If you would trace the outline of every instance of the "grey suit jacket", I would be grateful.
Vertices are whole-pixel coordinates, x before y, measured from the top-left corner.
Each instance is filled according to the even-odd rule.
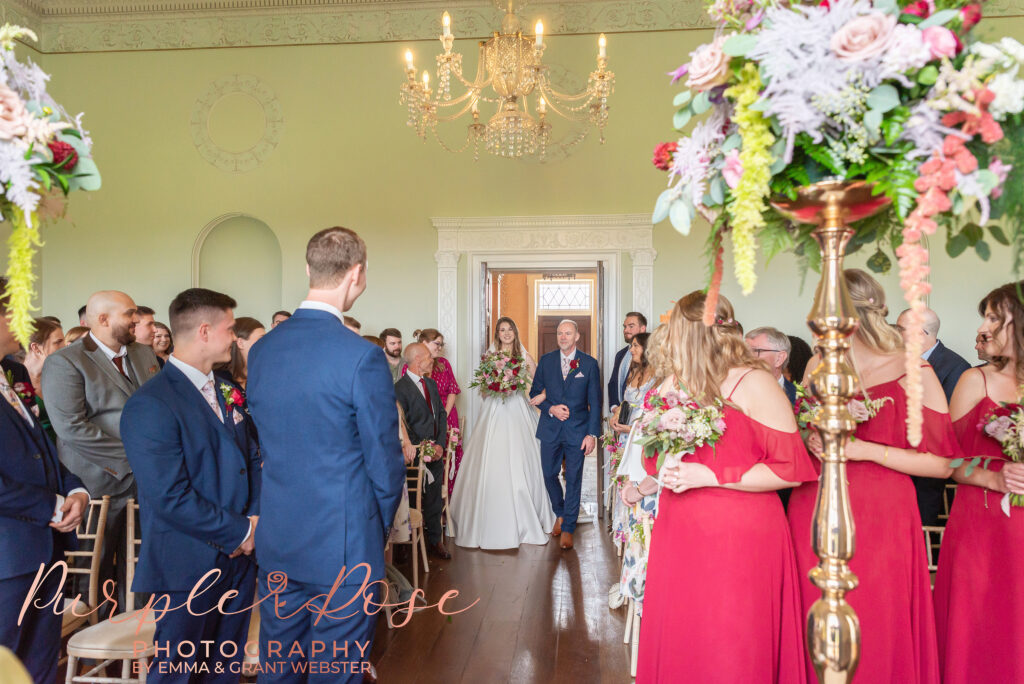
[[[128,344],[126,370],[134,382],[125,379],[91,337],[87,335],[81,341],[50,355],[44,363],[41,380],[47,410],[58,439],[59,458],[69,470],[80,478],[94,498],[106,495],[116,496],[126,493],[135,482],[121,439],[119,424],[123,407],[134,391],[159,371],[158,359],[150,347],[137,343]]]

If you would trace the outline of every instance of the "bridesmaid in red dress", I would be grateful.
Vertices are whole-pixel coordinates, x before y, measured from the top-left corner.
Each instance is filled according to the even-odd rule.
[[[959,453],[941,384],[930,366],[923,364],[923,439],[917,448],[910,447],[906,437],[907,398],[904,375],[905,361],[900,334],[887,323],[884,290],[866,272],[852,268],[843,273],[861,323],[851,342],[851,355],[868,400],[884,402],[873,417],[858,424],[855,436],[846,446],[848,481],[856,533],[856,550],[850,565],[860,585],[846,596],[859,617],[861,628],[861,659],[853,681],[857,684],[937,683],[939,679],[937,647],[926,552],[914,485],[909,475],[945,478],[952,472],[948,461]],[[788,512],[800,568],[804,615],[821,593],[806,575],[819,562],[812,548],[811,524],[816,498],[816,484],[807,484],[792,492]],[[815,434],[807,441],[814,453],[821,454],[821,438]],[[806,665],[809,679],[816,678],[809,656]],[[808,364],[808,372],[817,365],[817,358]]]
[[[1020,402],[1019,388],[1024,381],[1024,308],[1017,299],[1015,282],[992,291],[978,306],[984,320],[977,333],[984,338],[984,351],[992,360],[988,365],[963,373],[951,400],[951,413],[964,457],[969,461],[974,457],[993,459],[986,468],[979,466],[966,476],[967,462],[953,473],[959,485],[942,544],[934,595],[942,678],[946,684],[965,684],[977,682],[1024,682],[1024,660],[1021,656],[1021,646],[1024,642],[1024,593],[1017,588],[1024,574],[1024,508],[1012,508],[1008,518],[999,505],[1004,493],[1024,494],[1024,465],[1007,461],[998,442],[980,429],[989,412],[1001,402]]]
[[[648,352],[659,376],[666,378],[659,392],[681,385],[702,403],[724,398],[726,430],[715,447],[703,447],[674,465],[667,460],[660,473],[663,486],[649,552],[644,608],[639,641],[637,684],[724,682],[798,684],[805,683],[798,573],[789,529],[777,490],[816,478],[816,472],[799,436],[791,407],[781,387],[749,350],[733,318],[732,306],[724,296],[719,298],[714,326],[705,327],[702,321],[705,294],[698,291],[688,295],[675,304],[663,340]],[[645,459],[645,470],[656,477],[656,458]]]
[[[434,360],[434,367],[431,373],[431,377],[436,383],[447,414],[447,424],[449,428],[460,428],[458,411],[455,405],[457,395],[462,393],[450,364],[442,354],[445,344],[443,335],[436,329],[429,328],[415,331],[413,335],[417,342],[425,343],[431,353]],[[453,456],[452,474],[449,479],[448,488],[449,498],[453,490],[456,476],[463,456],[461,440]]]

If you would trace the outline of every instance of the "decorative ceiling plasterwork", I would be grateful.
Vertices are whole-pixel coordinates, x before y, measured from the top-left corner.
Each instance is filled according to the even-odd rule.
[[[41,44],[33,46],[45,53],[328,44],[435,39],[439,31],[439,17],[444,8],[452,12],[461,36],[485,37],[491,33],[500,14],[492,1],[483,0],[0,0],[4,21],[16,22],[36,30]],[[560,2],[530,2],[523,16],[544,18],[547,35],[556,35],[711,28],[702,0],[564,0]],[[1024,0],[992,0],[984,5],[986,16],[1024,16]]]
[[[198,152],[208,163],[228,173],[243,173],[256,169],[270,154],[279,142],[284,123],[282,107],[273,91],[256,76],[233,74],[211,83],[195,102],[190,120],[190,128],[194,144]],[[210,136],[209,121],[213,108],[225,97],[232,94],[248,95],[262,110],[264,125],[259,137],[248,150],[238,151],[226,150]]]

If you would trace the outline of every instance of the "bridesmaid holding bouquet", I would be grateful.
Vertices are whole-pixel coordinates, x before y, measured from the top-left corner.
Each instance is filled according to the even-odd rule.
[[[959,484],[943,541],[934,593],[942,680],[948,684],[966,684],[976,682],[1024,682],[1024,661],[1019,654],[1024,635],[1024,594],[1015,588],[1024,573],[1024,510],[1001,500],[1008,494],[1024,495],[1024,464],[1011,462],[993,434],[1000,437],[1000,430],[986,429],[989,418],[1002,404],[1021,403],[1020,389],[1024,381],[1024,308],[1017,297],[1017,283],[1009,283],[989,293],[978,306],[983,319],[977,333],[990,364],[964,372],[951,399],[951,412],[965,462],[954,471],[954,478]]]
[[[710,411],[719,406],[725,424],[714,427],[721,437],[678,454],[668,453],[660,470],[658,454],[644,459],[645,470],[663,484],[650,544],[638,659],[637,684],[656,683],[756,682],[802,684],[806,681],[798,575],[789,528],[777,490],[812,480],[817,476],[797,429],[791,407],[780,385],[745,344],[727,298],[719,297],[713,326],[703,325],[705,293],[696,291],[679,300],[671,314],[666,333],[649,351],[656,375],[667,378],[656,393],[666,404],[680,400]],[[669,410],[658,418],[657,428],[687,434],[687,427],[710,435],[707,425],[681,420]],[[647,405],[640,426],[653,424]]]
[[[860,684],[887,684],[895,682],[938,684],[939,678],[935,626],[921,520],[911,475],[945,478],[951,473],[950,460],[959,453],[941,384],[929,365],[922,368],[923,402],[923,439],[917,448],[911,447],[906,438],[907,390],[904,377],[905,361],[901,336],[885,319],[887,312],[883,289],[868,273],[852,268],[843,273],[861,323],[851,341],[851,355],[865,394],[859,405],[873,406],[872,411],[856,410],[854,419],[859,421],[854,438],[846,446],[848,480],[857,546],[850,565],[860,584],[847,597],[861,624],[861,658],[854,680]],[[804,615],[821,593],[807,575],[819,562],[812,548],[811,526],[817,491],[816,482],[794,489],[788,510],[800,568]],[[821,454],[821,437],[814,432],[807,442],[814,454]],[[809,657],[806,666],[809,681],[817,679]],[[813,358],[807,369],[817,366]]]

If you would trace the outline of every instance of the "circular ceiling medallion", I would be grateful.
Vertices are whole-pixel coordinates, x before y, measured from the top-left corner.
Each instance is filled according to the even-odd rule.
[[[196,149],[204,159],[217,168],[230,173],[242,173],[253,170],[265,160],[278,144],[284,120],[281,106],[272,90],[256,76],[233,74],[212,82],[195,102],[190,121],[191,134]]]

